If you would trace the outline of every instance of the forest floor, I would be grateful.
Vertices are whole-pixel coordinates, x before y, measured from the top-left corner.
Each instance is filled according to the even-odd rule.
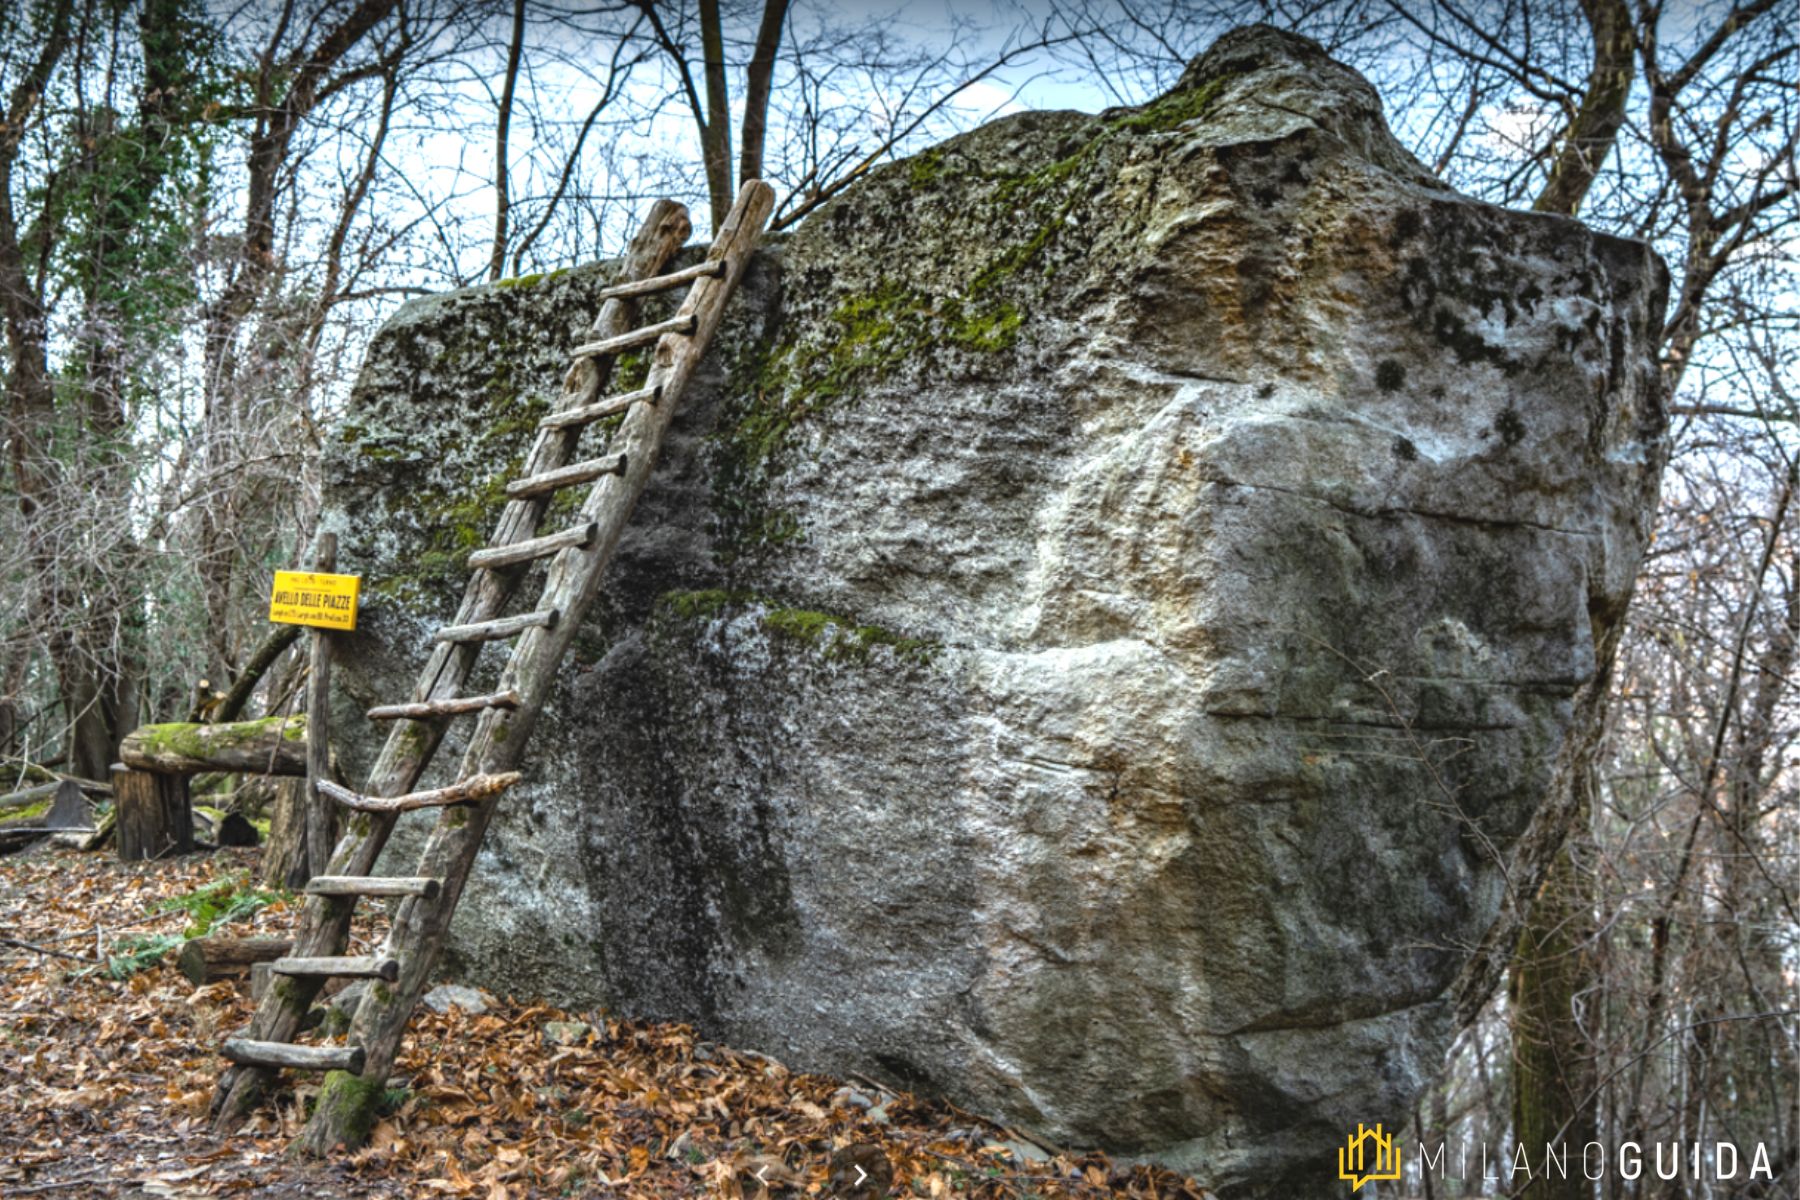
[[[383,1115],[367,1148],[326,1161],[294,1159],[283,1152],[317,1090],[315,1078],[294,1078],[238,1135],[219,1143],[209,1134],[205,1111],[222,1062],[216,1048],[252,1014],[247,981],[194,986],[174,966],[175,947],[199,931],[279,936],[293,929],[299,905],[254,885],[257,851],[230,850],[150,864],[120,864],[110,852],[34,851],[0,860],[0,1196],[199,1198],[472,1197],[495,1200],[535,1197],[722,1197],[733,1200],[768,1200],[811,1195],[865,1197],[829,1161],[847,1148],[866,1166],[885,1155],[895,1197],[1205,1197],[1193,1181],[1092,1153],[1044,1151],[1020,1135],[939,1102],[883,1091],[870,1082],[791,1072],[770,1058],[702,1041],[686,1026],[628,1021],[510,999],[494,1000],[483,1013],[418,1011],[390,1086]],[[370,925],[357,933],[369,945],[381,932]]]

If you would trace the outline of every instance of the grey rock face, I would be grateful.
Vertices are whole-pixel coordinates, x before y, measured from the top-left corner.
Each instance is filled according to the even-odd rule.
[[[1439,185],[1390,137],[1370,86],[1303,40],[1257,28],[1223,38],[1169,95],[1138,111],[1013,116],[874,174],[760,258],[695,389],[530,756],[528,785],[507,797],[456,925],[457,966],[489,986],[679,1020],[806,1068],[853,1070],[936,1092],[1059,1141],[1154,1156],[1191,1169],[1223,1195],[1336,1195],[1332,1149],[1357,1121],[1396,1120],[1441,1056],[1455,983],[1501,908],[1508,859],[1572,749],[1647,536],[1663,422],[1651,348],[1666,279],[1642,246],[1596,235],[1573,221],[1483,207]],[[504,467],[515,461],[606,276],[603,270],[412,303],[378,337],[328,474],[344,563],[368,575],[377,597],[343,671],[346,707],[400,698],[462,579],[452,560],[485,532]]]

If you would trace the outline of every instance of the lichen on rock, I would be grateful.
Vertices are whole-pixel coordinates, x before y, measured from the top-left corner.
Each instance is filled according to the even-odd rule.
[[[1345,1127],[1400,1118],[1439,1060],[1473,948],[1492,930],[1523,839],[1574,753],[1649,530],[1664,423],[1653,349],[1667,279],[1644,246],[1456,196],[1393,140],[1370,85],[1304,39],[1258,27],[1221,38],[1165,97],[1132,111],[1017,114],[875,171],[759,255],[675,427],[457,916],[458,967],[491,986],[680,1020],[792,1062],[927,1089],[1061,1142],[1147,1155],[1192,1169],[1223,1196],[1317,1195]],[[430,555],[463,546],[588,318],[606,269],[582,268],[526,286],[482,288],[410,304],[377,338],[327,475],[342,561],[371,578],[371,612],[340,674],[357,704],[401,697],[461,578]],[[354,730],[345,759],[369,761],[374,742]]]

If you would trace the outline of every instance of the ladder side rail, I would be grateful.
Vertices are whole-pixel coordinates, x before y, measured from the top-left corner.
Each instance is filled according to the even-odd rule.
[[[364,788],[369,795],[396,796],[411,791],[432,760],[448,726],[448,718],[396,720]],[[622,282],[653,278],[692,234],[686,207],[659,199],[633,239],[620,267]],[[304,1019],[325,980],[313,978],[285,978],[270,984],[243,1038],[260,1042],[288,1042],[300,1033]],[[399,813],[350,814],[325,873],[338,876],[369,876],[398,819]],[[227,1069],[218,1081],[210,1108],[215,1136],[227,1136],[246,1119],[275,1075],[271,1068],[241,1062]],[[347,942],[355,896],[309,896],[295,937],[296,953],[323,957],[337,952]],[[481,643],[436,643],[411,695],[416,704],[458,697],[480,652]],[[468,583],[455,621],[460,625],[498,618],[518,588],[522,574],[477,571]],[[558,409],[592,405],[610,380],[612,358],[585,358],[574,361],[565,376]],[[538,474],[564,466],[572,457],[582,428],[542,430],[528,459],[528,474]],[[499,521],[494,542],[532,536],[552,496],[507,501]],[[590,335],[606,336],[627,331],[637,318],[635,300],[607,299],[591,324]]]
[[[519,707],[484,711],[471,738],[460,775],[508,773],[519,764],[528,738],[630,516],[653,471],[659,449],[683,390],[705,353],[775,204],[774,190],[758,179],[745,183],[708,256],[727,264],[722,275],[698,279],[680,309],[697,317],[693,335],[667,334],[655,350],[650,382],[662,384],[661,402],[632,409],[613,442],[628,457],[625,473],[599,479],[583,507],[580,518],[598,525],[598,535],[584,550],[564,552],[551,562],[541,603],[554,605],[567,616],[553,627],[528,629],[517,643],[498,686],[520,692]],[[442,890],[435,901],[403,900],[394,918],[388,949],[401,963],[401,976],[391,987],[367,991],[354,1016],[349,1040],[367,1053],[367,1077],[383,1079],[392,1066],[413,1009],[433,971],[460,895],[498,801],[497,797],[440,814],[421,857],[417,874],[442,879]],[[294,1146],[302,1152],[322,1154],[353,1133],[366,1096],[356,1076],[327,1075],[315,1113]]]

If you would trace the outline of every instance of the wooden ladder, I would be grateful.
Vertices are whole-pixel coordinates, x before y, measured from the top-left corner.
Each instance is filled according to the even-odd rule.
[[[248,1116],[280,1067],[332,1071],[299,1147],[323,1154],[339,1141],[359,1141],[393,1064],[409,1017],[439,957],[458,900],[500,796],[517,781],[526,741],[651,471],[678,400],[711,341],[773,208],[774,191],[760,180],[745,183],[702,264],[658,275],[692,230],[684,206],[659,200],[623,258],[619,284],[607,289],[589,341],[577,347],[555,410],[543,420],[521,476],[506,486],[506,503],[490,546],[471,555],[472,576],[454,622],[440,629],[409,703],[374,708],[367,716],[395,723],[362,794],[320,780],[318,791],[351,810],[327,874],[311,879],[293,953],[273,963],[272,977],[248,1029],[222,1047],[229,1062],[211,1102],[215,1133],[228,1135]],[[343,977],[371,979],[342,1045],[296,1045],[326,981]],[[401,812],[430,807],[440,812],[412,877],[374,877],[373,867]],[[414,791],[451,718],[474,714],[478,721],[454,783],[436,790]],[[345,955],[355,902],[362,897],[401,897],[384,947],[369,957]],[[495,692],[465,697],[461,692],[484,643],[516,638]],[[655,343],[647,381],[635,390],[603,398],[618,353]],[[638,297],[691,284],[674,319],[635,328]],[[580,513],[567,528],[541,535],[537,530],[556,491],[589,485]],[[576,449],[587,424],[624,413],[606,455],[577,461]],[[542,595],[528,611],[505,614],[531,563],[548,558]]]

